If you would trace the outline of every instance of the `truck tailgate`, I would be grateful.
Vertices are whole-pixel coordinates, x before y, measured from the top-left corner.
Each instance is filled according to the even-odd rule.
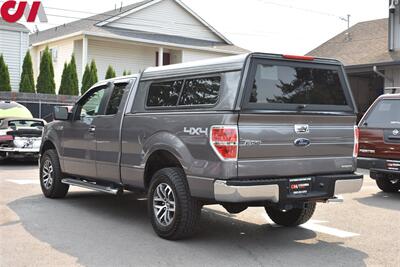
[[[355,171],[355,161],[353,157],[355,116],[315,115],[295,115],[250,114],[242,113],[239,120],[239,132],[240,142],[238,160],[238,177],[299,177],[318,174],[346,173]]]

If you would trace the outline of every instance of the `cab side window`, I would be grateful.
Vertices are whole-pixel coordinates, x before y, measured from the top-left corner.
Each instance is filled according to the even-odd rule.
[[[122,98],[126,90],[128,83],[118,83],[120,84],[115,84],[106,110],[106,115],[113,115],[118,113],[119,107],[122,100]]]
[[[107,88],[108,87],[105,86],[94,89],[79,105],[79,117],[81,120],[85,120],[86,118],[90,118],[94,116],[101,115],[104,113],[103,108],[104,103],[106,100],[106,92]]]

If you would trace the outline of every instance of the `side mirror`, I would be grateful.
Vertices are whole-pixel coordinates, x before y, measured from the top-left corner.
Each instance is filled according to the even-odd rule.
[[[57,106],[55,107],[54,108],[54,119],[56,120],[65,121],[69,119],[69,116],[68,107],[61,106]]]

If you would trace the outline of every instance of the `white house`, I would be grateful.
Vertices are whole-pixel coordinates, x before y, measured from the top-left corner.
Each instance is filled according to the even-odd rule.
[[[55,76],[57,88],[59,87],[64,62],[69,61],[72,54],[76,57],[79,78],[80,82],[86,64],[94,59],[97,65],[99,80],[104,78],[108,64],[115,68],[117,75],[121,75],[125,69],[134,73],[139,72],[150,66],[165,65],[244,53],[248,50],[237,47],[179,0],[147,0],[87,18],[30,35],[30,42],[35,75],[37,78],[40,61],[40,55],[47,45],[51,49],[55,71]]]
[[[18,91],[19,89],[20,78],[22,70],[23,60],[29,45],[29,31],[24,25],[17,23],[9,23],[5,21],[0,18],[0,54],[4,54],[3,55],[5,62],[8,66],[9,71],[10,75],[10,80],[11,86],[13,91]]]

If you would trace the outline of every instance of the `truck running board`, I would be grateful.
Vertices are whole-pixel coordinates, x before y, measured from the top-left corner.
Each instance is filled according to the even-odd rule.
[[[76,186],[97,191],[115,195],[121,194],[124,190],[120,187],[115,187],[100,185],[90,182],[74,179],[68,178],[62,179],[62,183],[74,186]]]

